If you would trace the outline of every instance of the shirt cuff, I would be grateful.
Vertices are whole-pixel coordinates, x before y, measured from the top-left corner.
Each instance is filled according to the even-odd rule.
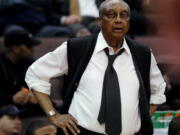
[[[44,86],[37,84],[36,85],[30,86],[30,90],[32,90],[43,93],[48,95],[52,94],[50,92],[50,87],[48,86]]]
[[[152,93],[150,100],[150,104],[154,104],[158,105],[166,102],[166,96],[163,94],[164,95],[160,94],[155,94],[153,95]]]

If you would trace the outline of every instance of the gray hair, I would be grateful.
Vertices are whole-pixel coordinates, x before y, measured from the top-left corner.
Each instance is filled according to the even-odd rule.
[[[99,16],[101,17],[103,14],[104,10],[107,6],[109,4],[120,3],[128,9],[129,16],[130,14],[130,8],[128,4],[123,0],[104,0],[106,1],[102,2],[99,8]]]

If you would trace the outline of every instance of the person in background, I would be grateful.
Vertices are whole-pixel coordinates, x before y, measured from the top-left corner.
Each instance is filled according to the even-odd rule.
[[[51,24],[58,25],[67,26],[71,29],[72,33],[72,36],[78,37],[79,36],[86,36],[91,34],[92,33],[98,33],[100,29],[98,23],[97,25],[96,19],[98,16],[98,10],[100,3],[104,1],[105,0],[50,0],[51,2],[51,6],[48,6],[44,7],[45,12],[48,19]],[[28,0],[32,3],[38,3],[38,1],[30,0]]]
[[[169,135],[180,135],[180,116],[175,116],[177,117],[174,117],[171,121],[169,125],[168,134]]]
[[[16,106],[12,105],[6,105],[0,108],[0,135],[20,135],[21,130],[22,126],[22,122],[19,117],[19,116],[21,112]]]
[[[29,0],[0,0],[0,34],[1,36],[4,30],[4,29],[10,25],[17,25],[22,27],[26,29],[34,35],[42,37],[49,37],[64,36],[68,36],[70,35],[70,31],[67,27],[63,26],[59,26],[51,25],[44,12],[42,8],[38,7],[35,6],[30,3],[29,4]],[[43,3],[46,3],[47,1],[48,0],[43,0]],[[46,4],[49,6],[49,3]]]
[[[28,126],[26,130],[26,131],[25,135],[56,135],[57,131],[57,127],[56,127],[50,123],[46,120],[35,120],[31,122]]]
[[[23,105],[29,103],[36,103],[36,100],[28,89],[26,84],[24,80],[26,69],[31,65],[33,61],[32,55],[33,51],[33,46],[37,45],[41,42],[40,41],[34,38],[29,32],[22,28],[18,26],[11,26],[7,29],[6,30],[4,34],[4,40],[5,50],[0,56],[0,103],[1,105],[14,104]]]
[[[146,16],[144,8],[145,9],[149,5],[150,1],[151,0],[125,0],[123,1],[127,2],[131,9],[131,11],[130,30],[129,29],[128,34],[132,37],[139,35],[143,35],[142,36],[146,35],[151,34],[152,28],[155,32],[156,28]]]
[[[69,135],[71,134],[76,135],[102,135],[106,134],[111,135],[153,135],[153,128],[150,116],[155,112],[159,104],[165,103],[166,99],[164,93],[166,85],[155,59],[151,49],[140,44],[126,37],[126,35],[129,29],[130,9],[127,3],[122,0],[106,0],[100,5],[98,22],[101,27],[101,31],[98,35],[94,35],[83,37],[69,39],[52,52],[48,53],[40,58],[29,67],[25,79],[29,87],[37,99],[39,103],[51,122],[62,130],[62,134]],[[49,96],[51,92],[50,89],[51,84],[49,82],[51,78],[56,77],[61,75],[66,75],[63,92],[63,110],[56,110]]]

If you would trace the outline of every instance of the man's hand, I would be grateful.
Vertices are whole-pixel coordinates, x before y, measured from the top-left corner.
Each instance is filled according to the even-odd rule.
[[[23,87],[24,88],[20,88],[22,89],[16,93],[13,97],[13,102],[17,104],[23,105],[26,104],[29,100],[29,90],[28,89]]]
[[[30,93],[29,91],[29,103],[36,104],[37,104],[37,100],[31,91]]]
[[[54,115],[49,117],[49,119],[53,124],[62,129],[65,135],[69,135],[68,130],[72,132],[73,135],[76,135],[80,133],[80,131],[77,125],[77,123],[76,119],[72,116],[68,114],[60,114],[58,113]]]
[[[158,107],[158,105],[152,104],[150,106],[150,116],[152,116],[154,114]]]
[[[61,128],[65,135],[69,135],[68,130],[71,132],[72,132],[73,135],[76,135],[81,132],[80,131],[77,125],[77,122],[75,118],[69,114],[60,114],[57,112],[52,116],[50,116],[48,117],[51,122],[58,127]],[[32,92],[35,96],[38,102],[46,114],[52,110],[55,110],[55,108],[54,108],[51,100],[50,99],[49,95],[41,92],[35,91],[37,90],[32,90]]]
[[[20,91],[17,92],[13,97],[13,102],[17,104],[23,105],[29,103],[36,104],[37,102],[36,98],[34,96],[31,91],[30,91],[26,88],[22,87],[20,90]]]
[[[77,24],[81,23],[82,19],[80,16],[71,15],[71,16],[66,17],[64,21],[64,24],[68,25],[71,24]]]

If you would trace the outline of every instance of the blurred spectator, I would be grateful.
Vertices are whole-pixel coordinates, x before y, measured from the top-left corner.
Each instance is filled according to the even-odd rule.
[[[180,116],[177,116],[173,118],[169,125],[168,134],[169,135],[180,135]]]
[[[168,94],[167,95],[167,104],[170,106],[172,110],[179,110],[180,108],[180,84],[178,84],[174,82],[171,81],[170,83],[171,85],[171,89],[170,89]]]
[[[129,33],[131,36],[138,35],[144,35],[149,34],[151,28],[148,27],[151,27],[153,25],[147,18],[145,15],[144,10],[144,6],[149,4],[150,0],[123,0],[126,1],[129,5],[131,10],[131,14],[130,27]],[[153,31],[155,29],[154,25],[153,27]]]
[[[72,31],[74,36],[88,35],[92,33],[96,33],[99,32],[100,29],[96,21],[96,17],[98,17],[98,7],[103,0],[45,0],[47,1],[51,1],[51,4],[47,6],[44,6],[44,10],[46,10],[46,14],[48,19],[51,23],[51,24],[58,25],[64,25],[69,27]],[[40,5],[40,3],[42,3],[42,0],[36,0],[38,1],[32,0],[26,0],[36,5]],[[46,4],[41,4],[41,5],[45,5]]]
[[[31,33],[36,34],[39,36],[46,36],[50,37],[57,36],[63,36],[70,35],[70,31],[69,29],[65,27],[49,25],[49,23],[43,11],[43,10],[35,8],[29,3],[24,0],[0,0],[0,35],[5,30],[3,29],[9,25],[15,24],[23,27],[29,30]]]
[[[49,121],[41,120],[36,120],[32,122],[31,122],[27,128],[26,131],[25,135],[56,135],[57,129],[57,127],[56,127],[48,122]]]
[[[16,106],[12,105],[8,105],[6,106],[2,106],[4,107],[0,108],[0,135],[19,135],[19,134],[21,131],[22,123],[20,119],[19,120],[19,116],[21,112]]]
[[[61,36],[70,36],[68,35],[76,36],[80,36],[89,35],[92,33],[98,33],[100,29],[95,19],[99,16],[98,13],[98,6],[105,0],[0,0],[0,34],[2,34],[3,30],[7,25],[12,24],[16,24],[22,26],[27,29],[32,33],[38,36],[48,37]],[[130,5],[131,11],[131,18],[130,22],[131,26],[129,32],[130,35],[141,35],[148,34],[152,23],[146,18],[143,12],[143,7],[148,4],[150,0],[124,0]],[[153,24],[153,31],[155,28]]]
[[[166,97],[166,103],[165,103],[161,105],[160,106],[158,109],[159,110],[179,110],[180,108],[180,84],[177,83],[172,81],[169,76],[168,73],[164,72],[163,72],[163,76],[165,81],[167,85],[166,84],[166,89],[165,93]],[[160,70],[162,71],[164,70]]]
[[[23,105],[29,102],[34,103],[36,103],[36,101],[32,94],[31,94],[27,88],[24,78],[26,70],[31,63],[33,62],[32,55],[32,50],[33,46],[38,44],[41,42],[36,39],[32,37],[32,35],[22,28],[17,26],[11,26],[10,28],[5,31],[4,38],[6,51],[1,54],[0,55],[0,103],[1,105],[5,105],[14,103],[18,104]]]

